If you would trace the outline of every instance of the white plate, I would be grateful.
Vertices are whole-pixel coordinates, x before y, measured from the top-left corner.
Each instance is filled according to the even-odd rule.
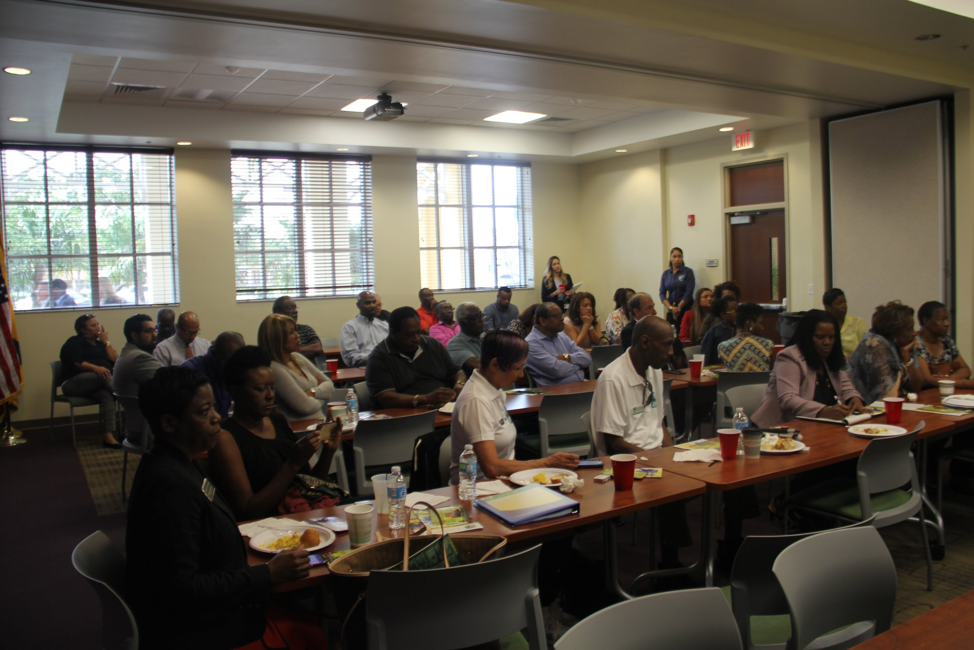
[[[802,441],[793,440],[796,446],[794,449],[786,450],[769,450],[761,449],[761,454],[780,455],[784,455],[798,453],[805,449],[806,445]]]
[[[302,534],[305,530],[312,529],[318,532],[320,536],[320,543],[312,547],[308,547],[303,550],[314,551],[327,547],[337,539],[332,531],[314,526],[304,525],[296,525],[286,529],[277,530],[275,529],[266,529],[251,538],[249,542],[251,548],[259,552],[275,554],[283,552],[264,548],[279,538],[284,537],[292,533]]]
[[[576,479],[578,478],[577,474],[569,470],[557,468],[549,468],[547,469],[532,469],[519,471],[509,476],[508,480],[518,485],[525,486],[534,484],[533,477],[540,473],[544,473],[549,476],[557,475],[570,476]],[[547,487],[559,487],[558,483],[552,484],[548,482]]]
[[[868,438],[874,438],[889,437],[901,435],[908,433],[905,428],[884,424],[859,424],[847,428],[850,433],[859,437]],[[879,429],[884,430],[880,433],[871,433],[866,431],[870,429],[875,430]]]
[[[944,398],[941,400],[943,405],[954,408],[970,409],[974,409],[974,395],[965,394],[961,395],[956,394]]]

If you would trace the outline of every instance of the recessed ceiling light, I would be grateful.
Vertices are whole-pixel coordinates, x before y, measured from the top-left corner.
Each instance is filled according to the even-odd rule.
[[[189,146],[193,144],[191,141],[179,141],[175,143],[178,146]]]
[[[467,157],[470,158],[474,158],[479,157],[479,154],[478,154],[470,153],[472,154],[467,154]]]
[[[31,74],[31,70],[26,68],[20,67],[12,67],[5,67],[3,72],[13,75],[21,76],[25,76]]]
[[[719,128],[720,133],[721,132],[729,132],[734,130],[734,127],[728,126]]]
[[[930,7],[931,8],[952,13],[970,18],[974,18],[974,9],[969,1],[963,0],[909,0],[912,2]]]
[[[29,121],[29,118],[25,117],[17,116],[13,116],[8,118],[9,121],[19,123],[25,123]]]
[[[484,121],[501,122],[505,123],[522,124],[534,121],[546,117],[546,114],[509,110],[484,118]]]
[[[361,112],[373,105],[377,103],[377,99],[357,99],[340,110],[350,112]]]
[[[337,151],[342,152],[349,151],[349,148],[337,148]]]
[[[618,153],[624,153],[628,152],[628,149],[616,149],[615,152]]]

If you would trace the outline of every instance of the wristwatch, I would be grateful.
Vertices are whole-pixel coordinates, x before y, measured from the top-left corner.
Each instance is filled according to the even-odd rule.
[[[313,387],[310,389],[311,395],[312,397],[316,397],[317,391],[317,387]]]
[[[418,406],[419,395],[414,395],[412,402],[412,405],[414,408]]]

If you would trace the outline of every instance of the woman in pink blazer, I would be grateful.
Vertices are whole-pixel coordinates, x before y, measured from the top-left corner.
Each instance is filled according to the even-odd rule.
[[[751,418],[758,426],[765,428],[792,420],[799,416],[828,418],[841,420],[852,412],[863,408],[862,399],[845,371],[846,361],[840,344],[837,344],[838,326],[833,316],[823,310],[809,310],[799,322],[791,345],[783,350],[777,357],[763,401]]]

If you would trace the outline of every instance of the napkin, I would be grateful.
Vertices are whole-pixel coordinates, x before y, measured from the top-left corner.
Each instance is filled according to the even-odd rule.
[[[239,525],[238,527],[242,536],[252,537],[266,529],[286,530],[296,526],[310,526],[323,528],[310,521],[303,521],[287,518],[276,518],[272,517]]]
[[[405,503],[407,507],[414,507],[418,502],[423,501],[428,503],[434,507],[448,500],[450,498],[446,496],[439,496],[421,492],[417,492],[407,495]]]
[[[511,488],[501,481],[499,480],[494,480],[477,483],[477,496],[486,496],[511,491]]]
[[[696,449],[679,452],[675,454],[673,460],[679,462],[687,462],[692,461],[707,462],[722,461],[719,450],[713,449]]]

